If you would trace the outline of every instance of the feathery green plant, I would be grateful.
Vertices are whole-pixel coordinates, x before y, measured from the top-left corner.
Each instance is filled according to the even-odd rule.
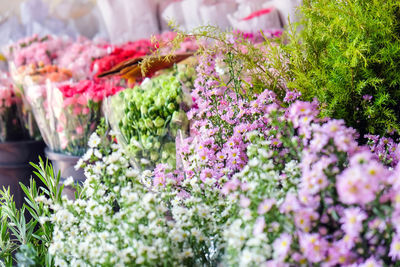
[[[292,79],[287,83],[290,89],[295,88],[301,92],[304,99],[311,100],[315,97],[320,101],[322,115],[332,117],[345,119],[347,124],[359,130],[362,137],[365,133],[386,134],[394,130],[400,131],[400,1],[396,0],[304,0],[303,5],[300,9],[302,18],[299,23],[288,32],[286,37],[288,42],[284,49],[289,60],[289,72]],[[301,30],[296,32],[296,27]]]

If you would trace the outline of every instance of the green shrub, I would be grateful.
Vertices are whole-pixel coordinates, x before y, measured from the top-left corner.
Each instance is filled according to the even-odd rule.
[[[297,26],[300,31],[291,30],[288,34],[288,44],[284,47],[290,60],[289,67],[293,79],[287,84],[290,89],[297,88],[306,100],[311,100],[315,97],[320,101],[322,114],[326,116],[345,119],[347,124],[359,130],[361,137],[366,133],[386,134],[393,130],[400,131],[400,0],[305,0],[301,9],[302,18]]]

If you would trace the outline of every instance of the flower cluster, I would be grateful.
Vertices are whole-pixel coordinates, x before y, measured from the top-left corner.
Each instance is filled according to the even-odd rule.
[[[125,145],[139,168],[144,169],[154,168],[157,163],[167,163],[171,166],[175,166],[176,155],[175,146],[175,141],[176,137],[179,132],[186,133],[188,129],[188,120],[186,114],[182,108],[188,108],[191,104],[190,96],[184,92],[180,78],[188,77],[180,72],[172,71],[146,81],[132,89],[127,89],[110,99],[110,104],[106,109],[106,114],[113,128],[120,133],[118,140],[121,144]],[[185,82],[190,85],[190,82]]]
[[[17,67],[33,64],[52,65],[56,60],[65,47],[70,44],[71,40],[67,38],[58,37],[49,35],[42,37],[36,35],[23,39],[12,45],[8,49],[5,53],[9,61],[13,62]]]
[[[236,175],[230,194],[236,197],[239,211],[228,223],[225,235],[227,246],[226,258],[231,264],[250,265],[285,266],[307,264],[320,264],[324,266],[350,265],[355,266],[366,266],[370,264],[391,266],[398,260],[399,252],[396,248],[397,237],[396,222],[398,217],[396,199],[398,192],[397,182],[398,170],[391,171],[378,161],[367,148],[358,146],[355,131],[344,126],[344,122],[340,120],[332,120],[322,123],[312,118],[319,113],[305,102],[294,102],[287,111],[287,117],[304,147],[291,155],[300,162],[286,160],[282,168],[269,158],[274,152],[270,147],[264,148],[268,143],[258,143],[254,148],[249,147],[248,152],[256,151],[243,171]],[[297,139],[286,134],[282,139]]]
[[[89,265],[114,266],[169,266],[179,264],[189,266],[194,263],[194,254],[188,246],[190,233],[176,224],[168,215],[167,203],[163,200],[167,198],[167,194],[151,191],[149,181],[151,172],[145,172],[141,173],[129,166],[129,157],[120,145],[109,142],[106,136],[95,133],[90,138],[89,143],[90,147],[79,163],[77,167],[85,167],[85,173],[87,177],[78,199],[74,202],[70,200],[64,201],[61,205],[54,207],[55,213],[50,219],[54,226],[53,240],[49,248],[50,254],[54,256],[55,266],[85,266]]]
[[[117,46],[109,46],[108,50],[112,50],[105,56],[94,60],[91,65],[91,69],[96,75],[108,70],[125,60],[144,56],[150,52],[153,46],[150,40],[146,39],[142,39],[134,42],[128,42],[124,44]]]
[[[372,135],[370,134],[365,136],[368,140],[367,143],[373,153],[375,153],[379,158],[379,159],[387,165],[394,167],[395,166],[400,162],[400,143],[397,141],[393,140],[393,138],[389,137],[381,137],[377,135]]]
[[[95,59],[104,58],[108,53],[109,44],[105,42],[96,43],[92,41],[82,37],[80,37],[74,42],[66,47],[66,48],[57,60],[57,65],[62,68],[69,69],[73,74],[76,79],[87,79],[92,78],[94,74],[91,68],[91,62]]]
[[[28,91],[27,99],[32,109],[44,140],[51,150],[73,155],[81,155],[86,151],[88,139],[95,130],[101,118],[101,108],[103,98],[111,96],[123,88],[107,83],[96,83],[90,80],[81,80],[80,82],[74,83],[53,83],[48,81],[45,85],[32,84],[26,87]],[[33,92],[38,94],[32,95]]]
[[[31,115],[27,110],[23,102],[21,97],[15,87],[8,73],[3,73],[0,77],[0,142],[11,141],[26,140],[30,139],[35,138],[35,132],[36,128],[34,124],[29,124],[29,120]]]

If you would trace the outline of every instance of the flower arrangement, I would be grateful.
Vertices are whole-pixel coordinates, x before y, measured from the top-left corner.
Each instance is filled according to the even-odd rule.
[[[31,114],[27,110],[19,92],[16,89],[8,73],[2,73],[0,77],[0,142],[13,141],[36,139],[36,126],[32,120]]]
[[[156,77],[144,81],[141,85],[131,89],[127,89],[123,91],[109,100],[109,104],[105,108],[108,119],[116,132],[120,133],[117,140],[127,149],[138,168],[143,169],[154,168],[157,163],[167,163],[174,167],[176,162],[175,140],[180,130],[184,135],[188,128],[188,120],[186,114],[181,108],[189,108],[191,104],[191,98],[185,90],[183,85],[191,85],[191,81],[193,74],[193,69],[187,68],[186,72],[173,71],[169,71]]]
[[[128,42],[124,44],[117,46],[109,46],[108,49],[111,50],[106,56],[96,59],[91,63],[91,71],[95,73],[95,75],[99,74],[110,69],[125,60],[138,57],[144,56],[150,53],[152,46],[153,48],[151,41],[146,39],[142,39],[134,42]]]
[[[78,82],[50,82],[48,79],[45,84],[40,84],[32,83],[26,86],[27,90],[26,98],[32,108],[34,114],[43,138],[49,148],[53,151],[71,155],[82,155],[86,150],[89,136],[94,132],[101,118],[102,99],[116,93],[120,88],[111,84],[102,84],[89,80],[82,80]]]
[[[202,47],[196,71],[181,65],[154,77],[131,89],[126,89],[104,102],[104,110],[114,131],[109,138],[103,126],[87,139],[94,128],[89,122],[97,121],[102,98],[115,93],[121,88],[102,86],[92,80],[76,83],[49,83],[43,90],[51,106],[38,93],[46,124],[56,129],[59,143],[63,134],[68,142],[64,149],[72,153],[69,147],[83,147],[86,141],[89,147],[76,166],[84,168],[87,179],[82,186],[77,184],[76,201],[62,198],[53,183],[51,167],[46,181],[51,190],[30,198],[36,187],[25,188],[34,217],[29,224],[28,235],[37,224],[40,229],[24,246],[11,242],[5,230],[0,231],[0,241],[13,249],[5,250],[9,263],[14,250],[20,259],[30,259],[36,263],[60,266],[73,265],[128,266],[315,266],[395,266],[400,259],[399,200],[399,149],[396,138],[368,135],[370,147],[358,143],[359,134],[355,129],[347,127],[344,120],[320,117],[324,107],[316,99],[311,102],[301,101],[302,92],[287,89],[293,81],[282,67],[288,64],[280,47],[267,40],[255,44],[245,36],[213,33],[210,26],[193,34],[217,40],[212,46]],[[12,229],[18,233],[22,228],[12,207],[12,201],[4,192],[1,204],[2,229]],[[190,96],[185,89],[193,86]],[[37,237],[42,237],[46,242],[38,242]],[[189,136],[177,133],[187,131]],[[65,185],[72,183],[70,178]],[[12,224],[5,226],[10,219]]]
[[[66,47],[62,53],[59,56],[57,60],[57,65],[62,68],[70,70],[73,74],[75,79],[78,80],[90,79],[94,77],[94,72],[90,63],[97,59],[103,58],[108,55],[108,51],[111,46],[107,42],[103,41],[95,42],[85,38],[79,37],[78,39]]]
[[[65,38],[49,35],[41,37],[36,34],[32,36],[21,40],[10,46],[6,48],[5,54],[9,62],[13,62],[17,68],[19,67],[33,64],[50,65],[54,64],[58,57],[65,47],[71,43],[71,41],[69,38]]]

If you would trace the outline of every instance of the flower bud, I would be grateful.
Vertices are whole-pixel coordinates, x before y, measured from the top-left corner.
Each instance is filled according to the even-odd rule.
[[[174,111],[175,110],[175,106],[174,103],[169,103],[167,107],[168,110],[170,111]]]
[[[162,117],[157,117],[153,122],[156,128],[160,128],[163,127],[165,122],[164,119],[160,118]]]
[[[158,151],[153,150],[153,151],[150,152],[150,157],[151,161],[155,162],[156,161],[159,159],[159,155]]]
[[[145,120],[145,124],[147,128],[153,128],[153,125],[154,127],[152,120],[151,122],[151,118],[150,120],[149,118]]]

